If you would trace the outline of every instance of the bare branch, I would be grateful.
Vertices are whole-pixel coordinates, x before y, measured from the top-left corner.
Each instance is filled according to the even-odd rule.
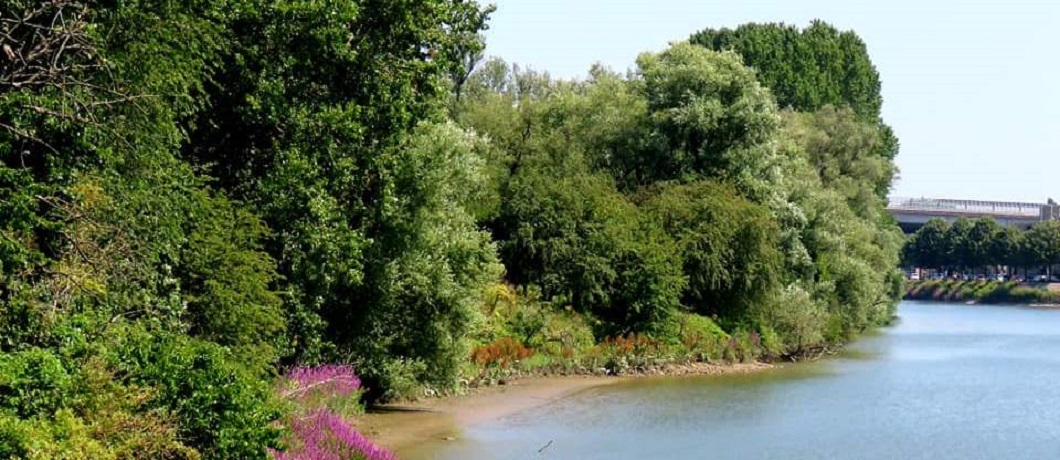
[[[4,123],[0,123],[0,128],[8,131],[18,137],[30,140],[46,148],[54,154],[59,154],[58,150],[46,142],[25,131]]]
[[[0,59],[0,93],[20,88],[41,86],[56,82],[61,82],[79,78],[74,70],[102,66],[95,55],[93,46],[87,33],[88,25],[85,19],[88,7],[80,2],[72,0],[42,1],[27,11],[17,12],[11,17],[0,17],[0,50],[4,51]]]

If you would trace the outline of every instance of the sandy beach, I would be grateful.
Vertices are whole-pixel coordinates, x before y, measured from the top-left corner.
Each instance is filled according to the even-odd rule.
[[[650,378],[654,376],[715,375],[756,372],[774,368],[771,364],[753,363],[726,365],[694,363],[669,366],[643,373],[624,376],[589,376],[531,377],[514,380],[502,385],[475,389],[466,395],[426,399],[412,403],[387,405],[374,408],[356,420],[357,427],[364,435],[379,445],[384,446],[399,454],[423,443],[458,437],[462,427],[499,418],[525,410],[546,405],[585,390],[639,378]]]

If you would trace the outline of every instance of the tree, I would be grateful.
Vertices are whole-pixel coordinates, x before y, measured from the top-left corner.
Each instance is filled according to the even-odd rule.
[[[760,198],[766,196],[771,173],[773,151],[767,145],[780,127],[775,105],[767,90],[758,83],[754,74],[743,66],[736,54],[714,52],[682,42],[659,54],[642,54],[638,59],[638,81],[647,103],[647,115],[651,128],[649,138],[659,140],[644,151],[616,152],[615,166],[640,186],[663,180],[696,180],[700,178],[718,178],[734,183],[743,193]]]
[[[969,264],[971,267],[981,268],[987,265],[999,265],[998,261],[992,257],[997,246],[997,241],[1002,233],[1002,229],[993,218],[979,218],[974,221],[971,228],[968,232],[966,247]]]
[[[972,258],[973,254],[971,247],[970,234],[973,224],[971,220],[964,218],[957,218],[947,231],[946,242],[947,243],[946,250],[950,262],[954,268],[962,271],[968,269],[974,261]]]
[[[860,121],[851,109],[843,107],[826,106],[817,111],[810,113],[784,112],[785,133],[807,156],[821,181],[823,186],[838,190],[847,198],[850,205],[859,216],[870,220],[877,219],[884,213],[884,199],[890,190],[896,171],[894,163],[875,154],[881,139],[880,129],[876,125]]]
[[[1038,267],[1044,268],[1049,275],[1053,265],[1060,264],[1060,221],[1049,220],[1035,224],[1024,236],[1024,246],[1027,251],[1028,262]]]
[[[513,179],[494,230],[511,281],[517,284],[540,286],[546,298],[568,301],[577,310],[594,314],[605,322],[597,333],[602,336],[639,332],[656,332],[677,309],[685,282],[675,245],[651,220],[642,215],[636,206],[618,192],[607,177],[584,175],[558,176],[536,170],[526,169]]]
[[[1013,226],[1006,226],[997,233],[994,240],[990,242],[989,249],[991,263],[1009,266],[1013,271],[1018,268],[1027,266],[1024,256],[1023,246],[1025,239],[1024,237],[1025,233],[1018,228]]]
[[[190,135],[183,147],[184,157],[208,171],[223,190],[255,207],[272,231],[265,247],[276,260],[286,296],[287,328],[293,347],[288,362],[354,358],[368,387],[382,391],[394,372],[436,385],[454,385],[455,358],[472,295],[495,266],[493,248],[470,219],[476,205],[462,198],[455,181],[484,179],[470,137],[443,125],[452,77],[468,71],[467,57],[482,47],[478,36],[491,10],[471,1],[437,0],[422,2],[309,2],[279,0],[242,5],[224,16],[227,28],[220,58],[209,62],[202,97],[205,106],[188,125]],[[421,322],[408,321],[428,306],[436,309]],[[438,234],[451,230],[454,244],[443,244]]]
[[[745,24],[735,29],[707,29],[692,35],[691,42],[717,51],[731,50],[741,55],[748,66],[754,68],[762,84],[771,89],[780,107],[806,112],[814,112],[827,106],[850,107],[862,121],[877,125],[880,132],[880,141],[874,151],[877,156],[893,159],[898,151],[898,143],[891,128],[880,121],[882,99],[879,75],[869,56],[866,45],[858,35],[851,31],[840,31],[826,22],[815,20],[806,28],[801,30],[795,26],[775,23],[760,24],[756,23]]]
[[[938,218],[931,218],[914,235],[911,240],[913,259],[914,263],[919,266],[944,270],[953,266],[955,262],[950,251],[949,235],[951,226],[945,220]]]
[[[266,231],[259,218],[208,184],[195,168],[180,159],[180,147],[187,139],[187,122],[203,109],[200,96],[208,78],[203,69],[218,61],[228,2],[55,2],[7,2],[0,23],[6,57],[0,65],[0,195],[4,223],[0,225],[0,448],[0,457],[187,458],[255,458],[277,440],[268,379],[285,341],[274,261],[262,247]]]
[[[745,199],[733,187],[706,181],[681,185],[661,185],[650,191],[650,197],[645,204],[646,209],[659,221],[679,246],[685,275],[689,279],[688,288],[683,297],[686,305],[703,315],[716,315],[731,321],[745,320],[750,309],[778,292],[781,279],[780,268],[781,256],[778,250],[779,229],[767,209]]]
[[[691,35],[691,42],[717,51],[731,50],[740,54],[748,65],[756,69],[762,83],[773,90],[781,107],[790,107],[803,111],[812,112],[827,106],[849,106],[864,120],[875,121],[879,116],[882,103],[879,76],[870,58],[865,43],[852,31],[841,32],[827,23],[817,20],[801,31],[797,26],[775,23],[748,23],[734,29],[707,29]]]

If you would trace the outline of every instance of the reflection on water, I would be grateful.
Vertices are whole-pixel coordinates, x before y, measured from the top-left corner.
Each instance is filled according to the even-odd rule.
[[[1060,454],[1060,311],[906,302],[900,308],[902,320],[893,327],[867,337],[836,358],[757,374],[698,378],[641,379],[593,389],[559,402],[466,429],[459,441],[431,446],[406,457],[448,459],[483,458],[513,459],[532,458],[640,459],[645,458],[807,459],[952,459],[1055,458]]]

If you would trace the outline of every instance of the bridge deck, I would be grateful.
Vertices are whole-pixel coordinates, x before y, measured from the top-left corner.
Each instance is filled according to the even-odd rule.
[[[968,216],[973,215],[983,217],[987,216],[1037,218],[1042,216],[1042,209],[1050,205],[1042,203],[1013,202],[966,200],[894,197],[890,199],[887,210],[896,211],[915,212],[931,214],[937,214],[941,216]]]

